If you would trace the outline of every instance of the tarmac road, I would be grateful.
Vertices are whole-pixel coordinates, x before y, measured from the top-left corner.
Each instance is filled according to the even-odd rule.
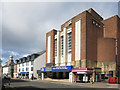
[[[8,87],[2,90],[37,90],[35,89],[40,90],[54,90],[52,89],[58,90],[62,90],[60,89],[64,90],[68,89],[69,90],[103,90],[103,89],[90,88],[76,85],[68,83],[62,82],[52,82],[48,81],[36,80],[31,81],[33,80],[25,80],[15,79],[11,79],[11,82],[10,87]],[[109,88],[104,90],[118,90],[119,89],[114,89],[116,88],[112,89]]]

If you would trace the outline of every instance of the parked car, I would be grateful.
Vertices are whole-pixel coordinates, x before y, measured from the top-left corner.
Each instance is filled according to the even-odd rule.
[[[9,79],[11,78],[5,75],[2,77],[5,79]]]

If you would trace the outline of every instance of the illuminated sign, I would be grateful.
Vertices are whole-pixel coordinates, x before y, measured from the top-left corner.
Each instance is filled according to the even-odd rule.
[[[43,67],[42,69],[41,67],[41,72],[45,71],[45,67]]]
[[[58,66],[56,67],[52,67],[52,71],[71,71],[72,67],[71,69],[71,66]]]

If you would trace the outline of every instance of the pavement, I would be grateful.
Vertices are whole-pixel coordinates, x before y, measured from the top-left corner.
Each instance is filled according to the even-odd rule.
[[[106,90],[118,90],[118,86],[120,85],[116,84],[111,84],[107,83],[99,82],[93,84],[87,83],[73,83],[65,82],[68,80],[64,80],[64,82],[61,80],[62,81],[58,80],[49,80],[51,79],[47,80],[24,80],[16,79],[12,79],[11,82],[10,86],[8,86],[2,90],[23,90],[23,89],[27,90],[25,89],[29,90],[33,90],[37,89],[41,90],[39,89],[44,90],[48,90],[52,89],[50,90],[56,89],[54,90],[69,89],[78,89],[82,88],[80,89],[91,90],[103,90],[103,88]]]
[[[62,79],[64,80],[56,79],[48,79],[50,78],[43,80],[44,81],[57,82],[58,83],[71,85],[75,85],[84,87],[93,88],[120,88],[120,84],[113,84],[105,82],[94,82],[93,84],[89,83],[70,83],[68,79]],[[39,81],[39,80],[38,79],[38,81]]]

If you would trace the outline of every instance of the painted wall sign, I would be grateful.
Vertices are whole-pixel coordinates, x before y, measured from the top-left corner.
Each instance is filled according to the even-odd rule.
[[[41,72],[45,71],[45,67],[43,67],[42,69],[41,67]]]
[[[45,71],[52,71],[52,68],[51,67],[47,67],[46,66]]]
[[[72,20],[70,20],[69,23],[70,26],[72,24]]]
[[[47,62],[46,67],[49,67],[54,66],[54,63],[48,63]]]
[[[28,73],[30,72],[20,72],[20,74],[23,74]]]
[[[110,74],[107,74],[107,76],[110,76]]]
[[[56,67],[52,67],[52,71],[71,71],[72,67],[71,69],[71,66],[58,66]]]

